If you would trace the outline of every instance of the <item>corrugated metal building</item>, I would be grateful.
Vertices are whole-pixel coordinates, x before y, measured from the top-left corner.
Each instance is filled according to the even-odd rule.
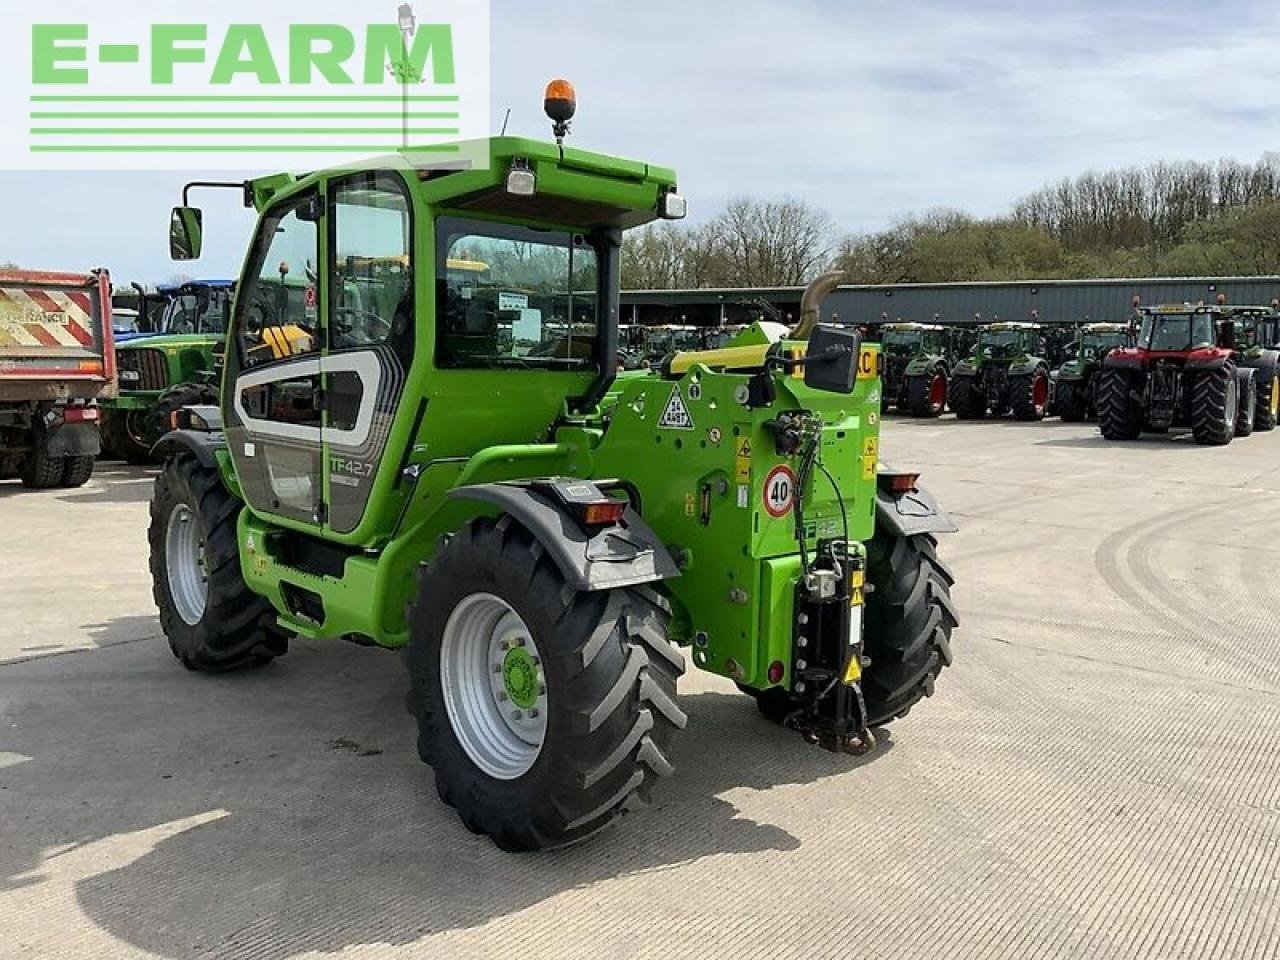
[[[1029,320],[1034,310],[1042,321],[1072,323],[1127,319],[1135,296],[1145,304],[1196,302],[1213,303],[1221,293],[1233,304],[1268,304],[1280,296],[1280,277],[1259,277],[1063,280],[841,287],[823,304],[824,319],[835,313],[844,322],[874,323],[883,319],[960,324],[994,320]],[[629,291],[622,294],[622,323],[713,325],[753,320],[762,300],[794,319],[798,314],[802,288]]]

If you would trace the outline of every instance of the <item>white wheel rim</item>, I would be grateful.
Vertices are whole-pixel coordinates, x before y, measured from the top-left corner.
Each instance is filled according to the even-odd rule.
[[[186,504],[179,504],[172,510],[166,529],[165,553],[166,571],[170,593],[178,616],[188,625],[195,626],[199,624],[204,614],[207,602],[208,587],[204,540],[196,516]]]
[[[1228,382],[1227,398],[1225,406],[1226,422],[1234,427],[1238,414],[1238,381]]]
[[[541,656],[523,619],[503,600],[489,593],[474,593],[459,601],[444,626],[441,648],[440,679],[450,726],[467,756],[486,774],[498,780],[515,780],[527,773],[538,759],[546,735],[547,699]]]

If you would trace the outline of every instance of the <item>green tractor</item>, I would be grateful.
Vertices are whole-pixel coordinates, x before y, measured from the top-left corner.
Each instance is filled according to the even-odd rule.
[[[881,343],[883,355],[884,410],[892,406],[915,417],[927,418],[940,416],[946,408],[952,359],[951,343],[952,333],[948,328],[937,325],[899,322],[881,326]]]
[[[1048,362],[1043,356],[1042,326],[1030,323],[1004,322],[981,326],[973,354],[954,365],[949,394],[949,405],[960,419],[981,419],[987,415],[1000,416],[1010,411],[1018,421],[1041,421],[1047,413],[1051,382]]]
[[[1228,336],[1229,344],[1234,350],[1233,358],[1238,369],[1254,369],[1254,431],[1267,432],[1275,429],[1280,419],[1280,313],[1274,303],[1272,307],[1244,307],[1228,308],[1231,318],[1231,330]],[[1242,396],[1241,404],[1247,400]]]
[[[1127,345],[1133,337],[1130,325],[1121,323],[1091,323],[1083,326],[1066,360],[1056,373],[1056,388],[1053,392],[1051,412],[1067,422],[1082,422],[1097,415],[1097,375],[1107,354],[1113,349]]]
[[[874,747],[873,728],[903,716],[935,687],[957,619],[934,534],[955,529],[913,475],[878,465],[878,350],[852,331],[817,322],[820,301],[839,278],[826,277],[806,293],[804,318],[789,342],[678,356],[662,370],[618,372],[619,251],[623,230],[685,214],[672,170],[543,142],[502,137],[458,145],[461,159],[427,162],[408,150],[367,167],[268,177],[246,185],[261,216],[235,300],[219,407],[189,407],[160,446],[168,457],[154,489],[149,534],[154,595],[172,652],[190,670],[222,671],[280,657],[294,636],[406,649],[419,753],[466,826],[512,851],[561,846],[589,836],[647,801],[656,782],[672,773],[673,740],[687,722],[675,690],[689,649],[694,665],[738,683],[766,716],[833,752],[860,754]],[[315,288],[301,298],[286,295],[276,264],[316,262]],[[279,359],[262,346],[289,326],[310,332],[312,349]],[[405,270],[375,277],[366,265],[370,253],[403,257]],[[175,254],[200,255],[198,237],[175,225]],[[179,210],[174,224],[195,222],[194,210]],[[572,113],[552,98],[548,113]]]
[[[172,414],[184,406],[217,403],[217,358],[223,349],[235,283],[225,281],[194,281],[160,289],[159,296],[165,300],[156,335],[144,335],[117,345],[116,352],[119,381],[119,397],[103,404],[102,414],[103,456],[141,465],[153,462],[152,446],[169,430]],[[144,314],[150,305],[144,302]]]

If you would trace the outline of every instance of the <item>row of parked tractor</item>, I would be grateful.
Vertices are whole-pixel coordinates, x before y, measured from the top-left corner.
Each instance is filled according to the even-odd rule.
[[[938,417],[948,410],[964,421],[1007,415],[1022,421],[1037,421],[1053,415],[1071,423],[1097,419],[1102,433],[1109,440],[1134,440],[1144,433],[1165,433],[1176,427],[1190,428],[1197,443],[1222,446],[1238,436],[1275,429],[1280,411],[1280,306],[1234,306],[1221,302],[1213,306],[1186,304],[1137,308],[1128,322],[1087,323],[1074,328],[1021,322],[991,323],[972,329],[920,323],[889,323],[880,328],[884,369],[883,408],[919,417]]]

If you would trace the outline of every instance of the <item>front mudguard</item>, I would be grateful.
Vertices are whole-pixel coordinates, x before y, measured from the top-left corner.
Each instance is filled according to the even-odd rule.
[[[584,528],[559,504],[524,482],[502,482],[459,487],[448,492],[449,499],[475,501],[494,507],[511,516],[531,533],[546,550],[570,585],[577,590],[588,592],[655,582],[680,576],[680,569],[659,537],[634,509],[627,507],[621,525],[609,526],[593,531]]]
[[[1008,369],[1008,376],[1012,377],[1023,376],[1030,376],[1040,370],[1048,371],[1048,365],[1044,360],[1037,358],[1030,358],[1024,361],[1010,363]]]

